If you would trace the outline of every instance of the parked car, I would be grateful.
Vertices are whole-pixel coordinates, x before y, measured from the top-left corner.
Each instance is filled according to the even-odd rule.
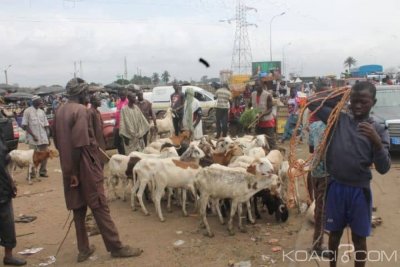
[[[158,117],[166,111],[170,106],[170,97],[174,90],[172,86],[158,86],[154,87],[151,95],[151,99],[153,110]],[[182,91],[184,94],[187,88],[193,88],[195,94],[194,97],[200,102],[200,106],[205,117],[215,117],[215,111],[216,101],[213,94],[199,87],[190,85],[188,86],[182,86]]]
[[[375,120],[385,125],[389,132],[390,138],[390,151],[400,151],[400,86],[396,85],[388,86],[390,85],[377,86],[377,95],[376,93],[377,103],[373,108],[371,113]]]
[[[3,112],[0,112],[0,123],[1,133],[4,140],[9,151],[16,149],[17,149],[19,140],[19,137],[18,126],[15,119],[7,117]]]
[[[116,112],[116,108],[112,108],[108,107],[107,103],[103,101],[101,106],[97,109],[100,111],[102,120],[103,120],[103,135],[105,139],[106,145],[106,149],[108,150],[113,149],[115,148],[114,141],[114,135],[113,133],[116,121],[115,118]]]

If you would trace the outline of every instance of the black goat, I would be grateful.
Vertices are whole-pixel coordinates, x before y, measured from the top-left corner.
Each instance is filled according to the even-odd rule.
[[[260,219],[261,217],[259,213],[257,205],[259,197],[260,198],[261,198],[263,205],[267,206],[268,212],[271,215],[275,213],[275,217],[278,222],[280,221],[284,222],[287,221],[287,220],[289,216],[289,212],[287,206],[282,199],[277,195],[273,194],[272,195],[270,190],[269,189],[265,189],[260,191],[254,195],[254,210],[256,218],[256,219]]]

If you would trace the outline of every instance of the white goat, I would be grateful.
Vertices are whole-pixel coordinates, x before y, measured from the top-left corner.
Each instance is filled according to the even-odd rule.
[[[187,216],[186,207],[186,190],[188,189],[196,196],[194,185],[194,180],[195,176],[200,169],[200,167],[198,163],[200,158],[204,157],[204,152],[195,145],[190,145],[186,152],[179,158],[157,159],[145,159],[139,162],[133,169],[133,176],[135,181],[134,186],[132,189],[131,204],[133,210],[136,210],[135,205],[135,199],[136,193],[145,216],[149,214],[143,202],[143,198],[142,198],[145,187],[150,183],[153,189],[153,201],[160,220],[165,222],[161,209],[160,201],[167,187],[174,188],[180,188],[183,190],[182,209],[184,215]]]

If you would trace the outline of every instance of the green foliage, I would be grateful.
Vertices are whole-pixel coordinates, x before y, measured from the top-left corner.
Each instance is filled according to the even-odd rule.
[[[132,79],[131,78],[131,83],[141,85],[150,85],[152,83],[152,79],[150,77],[138,75],[134,75]]]
[[[163,82],[168,83],[170,76],[171,76],[167,70],[166,70],[162,73],[161,77]]]
[[[131,82],[130,81],[125,79],[120,78],[116,80],[115,83],[122,85],[127,85]]]
[[[159,75],[158,73],[153,73],[151,80],[152,80],[152,83],[156,85],[159,84],[160,80]]]
[[[260,111],[261,110],[257,109],[253,108],[254,109],[248,109],[243,112],[239,120],[240,124],[244,127],[246,128],[255,120],[257,115]]]

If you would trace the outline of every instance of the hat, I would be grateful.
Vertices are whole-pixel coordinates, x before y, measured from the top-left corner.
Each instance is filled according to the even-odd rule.
[[[33,102],[41,99],[41,97],[37,95],[34,95],[31,100]]]
[[[79,94],[85,90],[87,90],[89,86],[83,79],[79,78],[73,78],[67,83],[66,87],[67,95],[70,96],[75,96]]]

